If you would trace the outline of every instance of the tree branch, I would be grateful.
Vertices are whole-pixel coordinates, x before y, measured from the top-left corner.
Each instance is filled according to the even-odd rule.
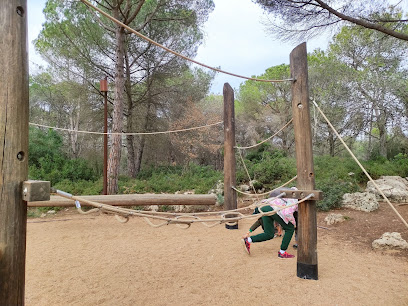
[[[402,40],[408,41],[408,34],[406,34],[392,30],[383,26],[379,24],[377,24],[367,21],[349,16],[346,15],[334,9],[321,0],[315,0],[321,7],[325,9],[329,12],[341,19],[361,26],[367,28],[375,30]]]

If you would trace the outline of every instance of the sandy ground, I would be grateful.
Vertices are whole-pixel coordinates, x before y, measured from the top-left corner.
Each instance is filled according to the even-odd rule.
[[[276,238],[271,241],[252,245],[252,253],[248,257],[240,242],[240,237],[251,224],[252,220],[241,221],[238,230],[226,230],[223,224],[209,229],[197,223],[186,230],[173,225],[156,228],[149,226],[141,218],[132,218],[127,224],[119,223],[112,215],[100,214],[83,216],[68,212],[62,215],[58,214],[50,219],[29,219],[27,234],[26,305],[275,305],[408,305],[408,264],[406,256],[397,256],[356,246],[346,241],[339,242],[328,230],[318,228],[318,258],[319,280],[304,280],[296,277],[296,259],[280,259],[276,256],[282,238]],[[290,251],[296,255],[295,250],[290,247]]]

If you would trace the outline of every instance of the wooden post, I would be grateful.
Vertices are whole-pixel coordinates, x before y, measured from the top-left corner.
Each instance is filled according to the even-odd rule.
[[[225,210],[237,209],[237,196],[235,191],[230,187],[235,187],[236,183],[236,170],[235,147],[235,124],[234,101],[234,94],[233,90],[229,84],[225,83],[223,88],[224,106],[224,204]],[[238,229],[238,223],[234,225],[225,224],[227,229]]]
[[[0,1],[0,126],[0,305],[24,305],[25,271],[26,239],[27,211],[26,203],[23,199],[22,185],[28,176],[28,117],[29,111],[28,88],[27,22],[26,14],[27,10],[26,0]]]
[[[308,80],[308,73],[306,43],[302,43],[293,50],[290,55],[290,62],[291,76],[294,80],[292,87],[292,107],[295,138],[297,169],[297,188],[307,190],[315,190],[315,183],[312,144],[312,138],[310,120]],[[298,232],[297,276],[301,278],[318,280],[317,252],[317,234],[316,205],[315,201],[309,200],[299,205]]]

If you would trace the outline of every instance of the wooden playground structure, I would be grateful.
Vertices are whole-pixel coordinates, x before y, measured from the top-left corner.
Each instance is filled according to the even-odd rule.
[[[28,115],[29,111],[27,29],[26,1],[11,0],[0,3],[0,35],[2,55],[0,65],[1,78],[4,82],[0,89],[0,173],[0,305],[24,305],[27,211],[27,203],[24,199],[22,189],[23,184],[28,178]],[[297,188],[312,193],[315,186],[309,104],[306,43],[302,43],[290,53],[290,64],[292,83],[292,108],[295,137],[297,168]],[[299,222],[298,233],[299,245],[297,259],[297,277],[318,280],[316,207],[315,200],[306,200],[299,208]],[[237,194],[232,188],[236,185],[235,166],[235,131],[234,94],[230,85],[226,83],[223,91],[224,103],[224,206],[226,210],[237,209]],[[215,197],[210,195],[127,195],[125,196],[98,196],[101,202],[110,203],[115,202],[119,205],[189,205],[215,205]],[[68,200],[52,198],[48,203],[31,202],[30,206],[60,206],[70,205]],[[237,226],[225,226],[231,229],[239,227]]]

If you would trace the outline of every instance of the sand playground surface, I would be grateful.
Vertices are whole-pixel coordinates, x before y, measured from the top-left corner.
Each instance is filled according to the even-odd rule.
[[[154,229],[141,218],[131,218],[128,223],[120,223],[111,215],[99,213],[91,215],[80,215],[73,209],[42,218],[29,219],[27,229],[26,280],[26,305],[257,305],[408,305],[408,251],[380,251],[371,249],[370,235],[379,238],[384,231],[399,231],[404,239],[408,240],[408,230],[383,204],[379,212],[370,214],[346,210],[341,213],[349,214],[350,222],[327,226],[323,220],[326,213],[318,213],[318,225],[329,228],[318,228],[318,260],[319,280],[306,280],[296,277],[296,259],[278,259],[277,254],[282,238],[252,245],[250,257],[244,250],[240,240],[243,233],[247,231],[253,220],[240,221],[238,230],[227,230],[223,224],[208,229],[200,224],[194,224],[188,229],[183,229],[173,224]],[[408,205],[397,207],[408,218]],[[291,243],[288,251],[296,255]]]

